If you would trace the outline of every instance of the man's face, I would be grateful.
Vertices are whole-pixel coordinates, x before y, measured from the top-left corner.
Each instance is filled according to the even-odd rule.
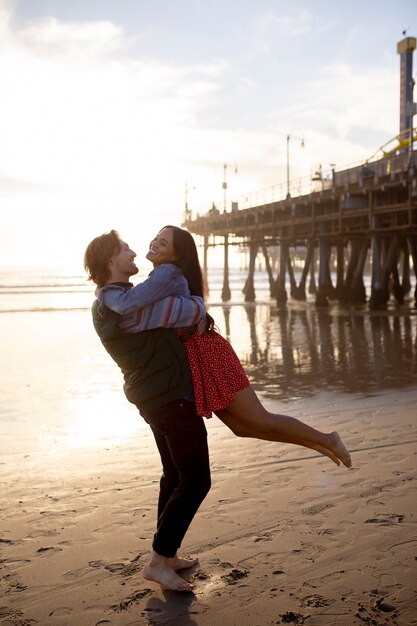
[[[112,259],[109,266],[112,273],[113,279],[120,280],[126,279],[139,272],[138,268],[134,262],[134,258],[136,257],[136,253],[132,250],[126,242],[120,240],[121,249]]]

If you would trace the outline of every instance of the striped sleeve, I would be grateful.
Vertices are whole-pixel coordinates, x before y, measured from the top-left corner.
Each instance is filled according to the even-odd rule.
[[[193,325],[199,322],[205,315],[206,311],[203,299],[197,296],[185,297],[179,297],[172,296],[164,298],[155,304],[121,317],[119,324],[120,329],[126,333],[132,333],[162,327],[171,327],[178,328]]]

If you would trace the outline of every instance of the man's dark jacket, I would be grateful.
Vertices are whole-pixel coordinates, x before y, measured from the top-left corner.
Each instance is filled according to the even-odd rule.
[[[102,316],[98,309],[99,305],[96,299],[92,308],[94,327],[107,351],[121,369],[124,377],[124,391],[127,399],[138,407],[140,413],[144,416],[166,404],[180,398],[192,396],[193,392],[191,373],[185,349],[174,329],[168,328],[161,328],[130,334],[124,334],[119,330],[118,323],[119,315],[105,307]]]

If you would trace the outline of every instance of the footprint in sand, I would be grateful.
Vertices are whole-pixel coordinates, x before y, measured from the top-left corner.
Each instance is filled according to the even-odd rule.
[[[304,624],[304,620],[305,618],[302,614],[293,612],[294,611],[288,611],[280,615],[281,619],[282,617],[282,622],[285,623],[300,624]]]
[[[14,572],[7,574],[3,577],[3,581],[6,586],[8,591],[19,592],[25,591],[28,587],[22,583]],[[0,618],[1,616],[1,607],[0,609]]]
[[[49,614],[49,617],[68,617],[72,612],[73,611],[71,607],[59,607],[55,609]]]
[[[21,611],[10,609],[6,607],[0,607],[0,618],[4,624],[18,624],[23,623],[23,614]]]
[[[336,530],[335,529],[327,528],[323,528],[318,530],[318,535],[334,535],[336,534]]]
[[[128,576],[136,575],[137,574],[142,571],[144,563],[144,562],[141,561],[140,557],[137,557],[136,559],[124,566],[123,570],[122,571],[123,575]]]
[[[376,485],[364,490],[359,494],[361,498],[373,496],[380,494],[380,492],[392,486],[392,481],[391,481],[381,485]]]
[[[23,559],[10,557],[6,557],[8,558],[0,559],[0,565],[1,563],[16,564],[25,563],[29,563],[32,561],[29,559]]]
[[[124,600],[118,603],[111,606],[111,610],[118,612],[125,611],[132,605],[139,602],[145,597],[152,595],[154,593],[150,588],[146,588],[136,592]]]
[[[24,542],[21,540],[16,540],[4,539],[0,538],[0,546],[3,545],[10,546],[19,545]]]
[[[40,511],[40,513],[39,514],[45,517],[59,517],[72,516],[76,513],[79,512],[75,509],[70,509],[66,510],[58,511],[48,510]]]
[[[254,542],[265,542],[273,540],[269,533],[265,533],[265,534],[258,536],[254,538]]]
[[[54,530],[40,530],[38,531],[34,531],[30,533],[30,534],[25,537],[28,539],[32,539],[42,537],[47,537],[56,536],[60,534],[58,531]]]
[[[105,562],[100,560],[93,560],[88,562],[89,566],[93,568],[98,568],[103,567],[105,566]]]
[[[321,503],[302,509],[302,514],[305,515],[316,515],[328,509],[333,507],[334,505],[330,503]]]
[[[191,578],[189,582],[194,585],[193,593],[200,596],[209,597],[219,592],[219,589],[225,584],[221,579],[220,574],[207,574],[200,570],[194,574]]]
[[[62,551],[62,548],[52,546],[50,547],[42,547],[37,550],[38,555],[39,554],[43,554],[49,552],[57,552]]]
[[[392,526],[403,522],[405,515],[401,514],[384,514],[380,513],[382,514],[377,514],[374,518],[370,518],[365,521],[365,523],[369,523],[376,524],[383,526]]]
[[[84,567],[86,568],[81,568],[77,570],[71,570],[63,574],[63,577],[66,579],[73,580],[77,580],[88,574],[96,569],[95,567]]]
[[[118,528],[121,526],[131,526],[131,522],[114,522],[112,523],[107,525],[99,528],[94,529],[92,532],[99,532],[106,533],[113,532]]]
[[[218,593],[220,589],[226,585],[235,585],[248,576],[248,572],[244,570],[236,568],[232,568],[228,573],[224,574],[216,573],[212,574],[208,574],[201,570],[200,570],[193,575],[190,581],[194,586],[193,592],[197,595],[205,596],[206,597]],[[226,564],[230,567],[233,567],[229,564]],[[220,564],[221,568],[224,564]]]
[[[242,579],[247,577],[248,576],[248,572],[234,568],[229,573],[222,576],[221,578],[229,585],[233,585],[235,584]]]
[[[318,594],[314,594],[307,596],[301,600],[301,607],[323,607],[332,605],[336,600],[331,600],[324,597]]]
[[[110,563],[104,566],[104,568],[112,573],[120,572],[124,570],[126,566],[127,565],[121,562],[117,562],[115,563]]]
[[[321,589],[325,588],[327,584],[331,583],[333,584],[341,579],[345,579],[347,575],[346,570],[337,570],[316,578],[312,578],[303,582],[303,587],[311,588],[316,589]],[[362,571],[353,569],[349,571],[349,575],[356,576],[360,576]]]

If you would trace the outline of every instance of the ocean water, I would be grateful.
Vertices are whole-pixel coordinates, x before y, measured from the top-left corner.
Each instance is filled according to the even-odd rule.
[[[90,309],[94,296],[94,287],[83,274],[48,268],[0,268],[0,313],[36,312],[46,312]],[[225,307],[245,304],[243,290],[248,271],[241,268],[230,268],[229,273],[229,285],[231,292],[231,300],[226,303],[222,302],[221,295],[223,283],[223,270],[220,266],[208,269],[208,291],[207,301],[208,305]],[[254,280],[256,299],[256,304],[276,304],[270,295],[268,275],[262,268],[255,271]],[[400,313],[414,309],[413,295],[415,287],[414,283],[404,306],[399,308],[393,300],[387,305],[391,313]],[[141,271],[132,281],[138,283],[146,279],[148,271]],[[370,278],[364,277],[368,298],[370,294]],[[307,306],[314,305],[314,295],[307,294]],[[286,287],[288,297],[290,293],[290,286],[287,282]],[[332,310],[336,308],[337,304],[332,304]],[[296,304],[289,301],[288,306]],[[296,280],[300,279],[295,271]],[[335,275],[333,279],[334,285],[336,281]],[[367,310],[365,305],[362,309]]]
[[[84,275],[78,275],[60,270],[45,268],[0,268],[0,313],[34,312],[46,312],[50,311],[86,309],[91,306],[91,302],[94,297],[94,289]]]
[[[54,269],[43,268],[42,269],[24,268],[0,268],[0,313],[29,311],[36,312],[47,312],[65,310],[84,310],[89,309],[94,298],[94,286],[86,280],[86,276]],[[208,301],[212,303],[221,303],[221,293],[223,281],[223,270],[219,268],[214,268],[208,271],[209,292]],[[229,282],[232,293],[231,303],[244,303],[244,297],[242,290],[245,278],[245,271],[235,269],[230,272]],[[270,302],[268,276],[259,270],[256,274],[256,281],[257,301]],[[134,282],[140,282],[146,279],[147,273],[142,272],[134,278]]]
[[[137,410],[124,399],[120,372],[101,345],[92,326],[90,309],[95,290],[82,274],[30,269],[9,270],[3,269],[0,273],[0,364],[2,375],[0,394],[0,449],[7,452],[38,449],[44,454],[62,454],[63,449],[93,445],[112,445],[144,427],[144,422],[138,418]],[[247,274],[238,268],[230,271],[231,300],[227,304],[221,301],[222,269],[208,271],[209,288],[208,307],[220,331],[234,347],[255,389],[265,401],[288,405],[308,402],[308,398],[320,393],[369,394],[415,386],[417,381],[417,313],[411,298],[400,308],[393,303],[383,312],[370,312],[367,306],[344,308],[334,304],[325,309],[316,309],[312,297],[305,302],[291,302],[283,309],[278,309],[270,297],[267,275],[260,271],[255,275],[256,304],[245,304],[242,289]]]
[[[311,374],[313,387],[320,381],[325,385],[334,385],[337,380],[339,385],[348,391],[354,388],[371,388],[395,382],[411,382],[416,373],[417,331],[417,313],[412,296],[414,285],[404,306],[398,307],[393,300],[383,312],[370,312],[367,305],[344,308],[335,303],[324,309],[316,309],[313,295],[308,295],[306,302],[289,301],[285,309],[278,309],[270,294],[267,274],[259,269],[255,274],[256,303],[245,303],[243,289],[247,270],[232,268],[229,275],[231,298],[226,304],[221,299],[223,268],[213,268],[208,271],[208,287],[207,305],[220,330],[232,344],[254,380],[278,397],[287,386],[298,388],[302,383],[303,376]],[[48,269],[19,268],[12,271],[2,268],[0,272],[0,330],[5,316],[12,316],[18,326],[19,315],[27,314],[33,321],[37,315],[84,312],[88,317],[94,297],[94,285],[87,281],[85,275]],[[147,272],[140,272],[135,282],[140,282],[146,278]],[[279,380],[279,386],[272,382],[277,375]]]

